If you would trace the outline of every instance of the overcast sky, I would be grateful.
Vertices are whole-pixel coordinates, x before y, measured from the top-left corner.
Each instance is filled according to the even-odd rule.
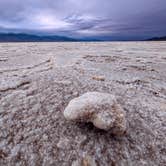
[[[120,37],[137,38],[166,35],[166,0],[0,0],[0,32],[22,32],[48,34],[64,35],[68,36],[81,37],[95,36],[100,37],[112,37],[116,38]]]

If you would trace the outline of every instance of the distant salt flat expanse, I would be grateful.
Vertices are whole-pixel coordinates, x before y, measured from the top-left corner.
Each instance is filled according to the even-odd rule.
[[[0,43],[0,165],[74,165],[82,163],[87,163],[106,166],[109,165],[165,165],[166,161],[165,153],[166,151],[166,94],[166,42],[80,42],[61,42],[59,43]],[[106,92],[115,95],[126,113],[127,129],[125,136],[121,137],[116,137],[107,132],[102,131],[97,129],[90,124],[70,123],[63,117],[63,112],[70,100],[88,91]]]

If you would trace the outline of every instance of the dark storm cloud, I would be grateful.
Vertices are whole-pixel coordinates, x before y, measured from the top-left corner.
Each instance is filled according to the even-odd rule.
[[[0,0],[0,31],[9,32],[22,32],[60,34],[75,36],[133,36],[141,36],[166,35],[166,1],[164,0],[120,0],[53,0],[28,0],[24,1],[20,0]]]

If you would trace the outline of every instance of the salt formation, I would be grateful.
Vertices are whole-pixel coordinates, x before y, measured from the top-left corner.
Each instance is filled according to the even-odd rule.
[[[40,166],[78,166],[82,165],[101,166],[142,166],[165,166],[166,160],[166,42],[110,42],[80,43],[76,42],[66,43],[30,43],[0,43],[0,166]],[[110,134],[115,128],[114,126],[108,131],[95,130],[91,125],[84,123],[80,124],[76,123],[71,123],[65,119],[63,115],[64,107],[68,104],[70,100],[82,94],[93,91],[103,92],[113,94],[117,99],[118,104],[124,109],[127,127],[127,132],[124,137],[115,137]],[[93,76],[98,77],[104,77],[106,81],[100,81],[100,79],[92,79]],[[106,110],[106,103],[101,110]]]
[[[117,102],[115,96],[112,95],[107,93],[93,92],[87,92],[81,96],[70,101],[68,105],[64,111],[64,115],[66,119],[72,121],[91,122],[94,124],[93,125],[100,129],[113,131],[111,132],[116,135],[121,135],[125,132],[126,128],[125,112],[124,112],[122,108]]]

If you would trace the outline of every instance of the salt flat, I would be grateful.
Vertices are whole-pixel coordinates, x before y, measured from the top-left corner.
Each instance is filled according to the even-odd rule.
[[[57,165],[86,165],[88,162],[91,165],[133,165],[137,166],[144,165],[150,166],[165,165],[166,161],[166,57],[166,42],[126,42],[76,43],[0,43],[0,165],[42,165],[46,166]],[[88,91],[106,92],[117,96],[118,101],[126,112],[127,131],[124,137],[117,137],[108,132],[102,131],[97,129],[90,124],[74,123],[70,123],[63,117],[63,112],[70,100]],[[96,78],[103,78],[101,80]]]

